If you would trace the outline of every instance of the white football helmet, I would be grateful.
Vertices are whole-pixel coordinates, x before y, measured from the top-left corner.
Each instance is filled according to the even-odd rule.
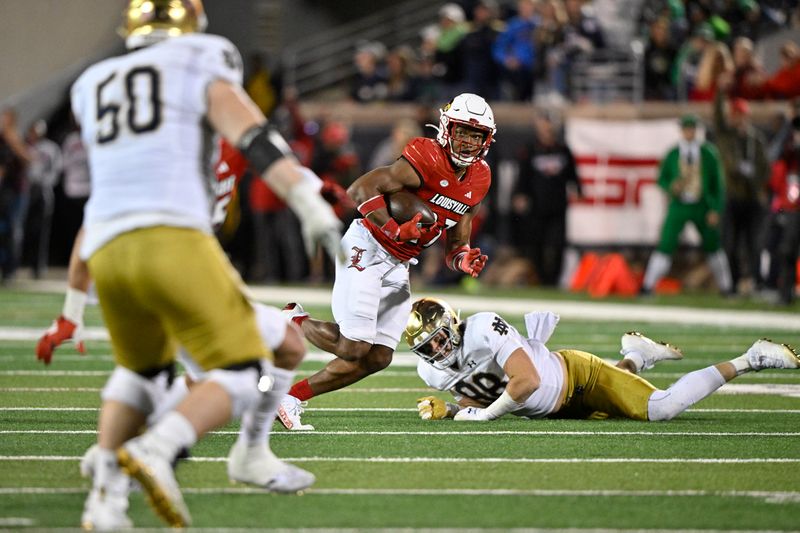
[[[494,138],[496,127],[492,109],[482,97],[471,93],[463,93],[457,96],[440,110],[440,118],[436,140],[445,149],[454,165],[460,167],[466,167],[485,157]],[[453,145],[452,130],[456,125],[462,125],[484,132],[484,137],[480,149],[475,155],[465,155],[454,149]]]
[[[135,49],[159,42],[168,38],[188,33],[204,31],[207,25],[207,21],[201,0],[130,0],[124,14],[125,19],[123,25],[119,30],[120,35],[124,37],[127,49]]]
[[[423,298],[413,303],[412,308],[403,337],[413,352],[426,362],[438,369],[446,369],[453,365],[458,355],[458,348],[462,339],[459,316],[447,303],[442,300],[434,298]]]

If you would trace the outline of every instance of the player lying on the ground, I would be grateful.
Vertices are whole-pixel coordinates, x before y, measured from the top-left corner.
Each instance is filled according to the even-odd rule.
[[[481,96],[465,93],[457,96],[441,110],[437,139],[415,138],[406,145],[401,156],[392,165],[375,169],[358,178],[347,191],[365,217],[354,221],[341,240],[341,248],[351,255],[348,260],[337,259],[331,306],[335,322],[312,319],[299,304],[290,303],[286,309],[311,343],[337,357],[316,374],[295,384],[279,410],[279,418],[289,430],[314,428],[301,423],[302,402],[318,395],[343,388],[387,367],[400,340],[411,302],[409,266],[424,249],[434,244],[444,234],[447,267],[477,278],[486,263],[488,257],[470,245],[472,222],[490,186],[491,172],[484,159],[497,132],[492,110]],[[412,197],[415,205],[400,218],[392,205],[397,192]],[[432,221],[425,227],[422,210],[430,214]]]
[[[639,333],[626,333],[621,338],[623,360],[616,367],[589,353],[571,349],[550,351],[545,344],[555,328],[559,318],[550,312],[530,313],[525,316],[528,339],[494,312],[481,312],[461,320],[446,302],[431,297],[415,301],[404,335],[406,342],[421,359],[418,363],[418,374],[429,386],[441,391],[450,391],[456,400],[457,405],[432,396],[419,399],[417,407],[421,418],[431,420],[447,418],[469,421],[483,421],[496,419],[508,413],[529,418],[583,418],[616,417],[647,421],[670,420],[715,391],[727,382],[742,374],[767,368],[800,369],[800,357],[790,346],[759,339],[742,355],[731,360],[686,374],[666,390],[660,390],[636,374],[662,360],[682,358],[681,352],[673,346],[655,342]]]

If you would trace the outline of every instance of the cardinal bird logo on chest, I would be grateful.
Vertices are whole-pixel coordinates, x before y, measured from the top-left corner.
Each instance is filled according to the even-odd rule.
[[[352,246],[353,254],[350,259],[351,263],[347,268],[354,268],[361,272],[366,269],[359,264],[366,249],[362,249],[358,247]]]

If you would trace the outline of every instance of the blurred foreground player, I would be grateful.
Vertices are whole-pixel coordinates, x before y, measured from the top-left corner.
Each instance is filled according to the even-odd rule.
[[[300,217],[305,237],[336,252],[340,225],[329,205],[303,182],[301,169],[286,144],[241,89],[242,71],[240,53],[226,38],[200,34],[207,24],[200,0],[131,0],[126,10],[123,30],[129,54],[99,62],[85,71],[71,88],[72,107],[88,152],[93,188],[86,210],[80,257],[87,261],[109,332],[117,365],[123,369],[107,390],[118,402],[101,413],[98,443],[105,453],[115,453],[121,467],[140,482],[157,514],[171,526],[183,527],[191,521],[170,464],[180,449],[191,447],[203,434],[252,408],[261,399],[257,385],[271,366],[271,353],[259,336],[253,309],[242,292],[242,284],[211,233],[210,138],[215,131],[239,148],[253,167]],[[206,374],[181,403],[141,436],[130,440],[141,420],[130,404],[146,399],[148,389],[173,367],[177,345],[183,346]]]

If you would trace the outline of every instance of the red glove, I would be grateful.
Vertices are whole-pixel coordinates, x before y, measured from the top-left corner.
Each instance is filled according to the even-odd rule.
[[[483,269],[489,256],[480,253],[480,248],[472,248],[465,245],[450,252],[446,258],[447,266],[453,270],[465,273],[470,275],[476,279]]]
[[[434,231],[435,225],[426,227],[422,227],[420,223],[422,217],[422,213],[418,213],[408,221],[402,224],[398,225],[394,219],[390,218],[388,222],[384,224],[381,228],[390,238],[400,242],[406,242],[425,237]]]
[[[85,346],[81,337],[82,328],[82,324],[77,324],[67,319],[62,315],[57,318],[40,339],[36,348],[36,353],[37,359],[43,361],[46,365],[50,364],[53,354],[54,349],[67,341],[72,340],[75,344],[76,348],[82,355],[86,354]]]
[[[346,191],[342,186],[335,182],[324,179],[321,186],[320,193],[323,198],[334,207],[340,206],[347,209],[355,207],[355,204],[352,199],[348,196]]]

